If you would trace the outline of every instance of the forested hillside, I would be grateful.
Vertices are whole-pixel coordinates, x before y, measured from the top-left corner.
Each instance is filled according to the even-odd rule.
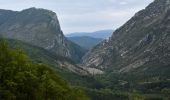
[[[112,33],[112,30],[106,30],[89,33],[77,33],[66,35],[68,38],[65,37],[60,26],[56,11],[46,10],[46,7],[40,8],[29,8],[21,11],[17,11],[18,7],[12,10],[3,10],[5,7],[0,8],[0,100],[170,100],[170,20],[170,0],[155,0],[148,6],[137,13],[123,25]],[[63,0],[56,1],[34,0],[34,2],[43,2],[43,5],[50,2],[50,6],[60,7],[59,13],[64,33],[65,32],[70,31],[79,31],[83,29],[89,31],[95,30],[91,26],[97,25],[96,29],[101,30],[104,25],[109,22],[113,26],[112,18],[117,20],[115,21],[120,23],[117,16],[120,12],[121,19],[127,20],[126,12],[129,16],[129,10],[122,10],[125,14],[121,14],[122,12],[114,9],[124,8],[124,6],[131,2],[134,5],[139,7],[136,3],[140,4],[147,0],[124,0],[127,2],[122,2],[123,0],[85,0],[73,0],[70,2]],[[69,18],[68,14],[62,14],[65,7],[59,2],[63,1],[72,17],[71,20],[67,20],[67,25],[63,24],[65,17]],[[75,11],[80,11],[75,13],[70,12],[70,5],[73,7],[77,7]],[[101,18],[106,16],[107,20],[101,22],[96,18]],[[96,16],[95,12],[102,10],[101,16]],[[89,17],[85,16],[86,8],[90,8],[88,15]],[[89,2],[88,7],[81,5],[81,2],[85,3]],[[89,18],[95,17],[93,20],[87,21],[86,17]],[[94,5],[99,3],[101,9]],[[80,23],[80,19],[88,23],[82,23]],[[79,22],[76,24],[71,24],[73,21]],[[87,28],[80,28],[85,26],[87,24]],[[55,2],[60,5],[55,6]],[[76,30],[72,26],[77,26]],[[7,6],[11,5],[12,0]],[[111,8],[114,4],[115,8]],[[72,4],[69,4],[74,1],[76,1]],[[83,7],[83,10],[78,8]],[[1,0],[0,3],[4,3]],[[95,7],[95,11],[92,8]],[[118,5],[119,2],[121,6]]]
[[[1,41],[0,44],[0,94],[0,99],[3,100],[81,100],[88,100],[88,99],[81,90],[73,88],[72,88],[59,76],[51,69],[48,66],[41,63],[31,63],[28,58],[23,52],[22,50],[16,49],[17,50],[8,48],[7,44],[6,43]]]

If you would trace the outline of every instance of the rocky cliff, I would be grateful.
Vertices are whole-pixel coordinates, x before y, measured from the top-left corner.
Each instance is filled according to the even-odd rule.
[[[8,38],[20,40],[31,44],[37,46],[41,47],[56,54],[60,56],[68,57],[77,62],[80,61],[81,57],[86,52],[82,48],[75,44],[65,38],[61,29],[60,26],[58,19],[55,13],[51,11],[43,9],[32,8],[21,11],[14,11],[4,10],[0,10],[0,32],[3,37]]]
[[[111,38],[108,39],[104,41],[95,47],[83,57],[83,65],[87,67],[94,68],[95,68],[106,71],[107,70],[112,70],[112,71],[117,73],[132,72],[132,71],[137,72],[155,71],[159,71],[163,70],[170,69],[168,66],[170,65],[170,0],[155,0],[154,2],[149,5],[149,6],[135,14],[134,16],[121,27],[114,32]]]

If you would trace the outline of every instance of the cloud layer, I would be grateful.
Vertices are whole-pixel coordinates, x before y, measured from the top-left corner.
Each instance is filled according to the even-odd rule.
[[[115,29],[119,27],[123,24],[138,11],[145,8],[148,4],[152,2],[154,0],[1,0],[0,3],[1,4],[0,9],[20,10],[32,7],[43,8],[47,9],[52,10],[57,13],[58,16],[60,21],[61,27],[64,32],[65,33],[76,32],[85,31],[85,32],[98,30],[107,29]]]

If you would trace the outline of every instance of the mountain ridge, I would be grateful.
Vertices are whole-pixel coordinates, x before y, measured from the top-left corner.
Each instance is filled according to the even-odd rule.
[[[164,1],[162,0],[155,0],[154,2],[149,5],[149,6],[135,14],[135,16],[133,17],[126,23],[112,34],[112,37],[106,40],[99,44],[95,47],[83,57],[83,64],[88,67],[92,67],[97,68],[103,70],[112,70],[113,72],[122,73],[134,72],[136,71],[141,72],[145,72],[149,70],[153,70],[157,71],[157,69],[161,69],[161,66],[165,66],[169,65],[169,56],[170,52],[169,43],[169,25],[170,25],[168,17],[169,16],[169,11],[170,5],[169,0]]]
[[[56,13],[49,10],[42,9],[38,8],[30,8],[20,11],[18,11],[0,10],[0,24],[0,34],[5,38],[7,38],[19,40],[29,43],[33,45],[41,47],[45,49],[58,55],[66,57],[71,58],[76,62],[78,62],[81,60],[81,56],[83,56],[86,51],[82,49],[82,48],[68,40],[63,34],[63,33],[60,27],[60,24],[57,17]]]
[[[110,37],[113,32],[113,30],[98,30],[100,31],[90,32],[78,32],[66,34],[66,37],[70,37],[83,36],[87,36],[95,38],[100,38],[105,39]]]
[[[95,38],[87,36],[77,36],[73,37],[67,37],[68,39],[82,47],[88,50],[92,49],[92,48],[102,41],[104,39],[99,38]]]

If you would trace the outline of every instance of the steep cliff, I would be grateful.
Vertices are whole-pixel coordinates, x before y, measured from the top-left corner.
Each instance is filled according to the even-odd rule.
[[[95,47],[83,57],[83,65],[87,67],[97,68],[98,69],[106,71],[107,70],[118,73],[130,72],[134,71],[135,72],[145,72],[152,71],[152,72],[156,71],[156,72],[165,70],[170,69],[168,66],[170,65],[170,0],[155,0],[154,2],[149,5],[149,6],[135,14],[130,20],[121,27],[114,32],[112,36],[112,37],[107,40],[104,41]]]
[[[85,52],[85,50],[65,38],[61,29],[60,26],[58,19],[55,13],[51,11],[43,9],[32,8],[21,11],[16,11],[0,10],[0,32],[3,37],[7,38],[20,40],[31,44],[37,46],[41,47],[56,54],[61,56],[70,58],[75,61],[78,62],[84,54]]]

